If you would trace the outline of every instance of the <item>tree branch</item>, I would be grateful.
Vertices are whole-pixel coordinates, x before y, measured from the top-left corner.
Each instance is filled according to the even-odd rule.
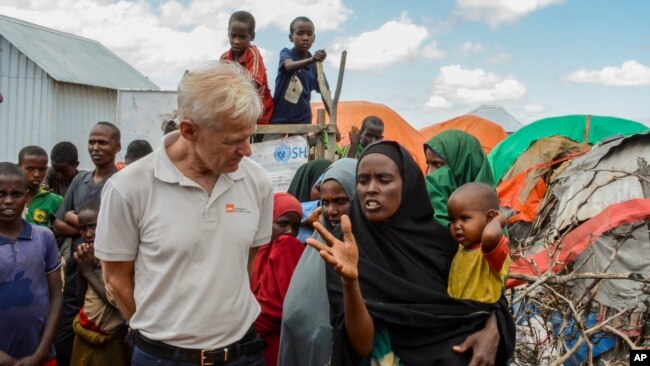
[[[603,328],[607,331],[614,334],[624,340],[632,350],[636,350],[640,349],[627,335],[620,331],[614,328],[609,325],[607,325]]]
[[[586,272],[582,273],[573,273],[565,275],[550,275],[534,276],[528,275],[511,273],[507,277],[528,282],[538,285],[542,283],[551,284],[565,284],[571,281],[583,279],[599,279],[622,280],[630,280],[645,283],[650,283],[650,275],[632,272],[624,273],[603,273]]]

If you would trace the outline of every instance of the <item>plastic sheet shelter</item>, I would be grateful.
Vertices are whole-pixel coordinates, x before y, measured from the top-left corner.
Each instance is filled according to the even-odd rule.
[[[568,167],[552,181],[548,193],[542,202],[542,213],[535,220],[531,234],[533,240],[523,254],[522,258],[511,263],[510,272],[531,275],[540,275],[550,270],[557,272],[563,269],[594,243],[602,236],[617,236],[631,241],[625,245],[636,254],[630,254],[627,262],[619,258],[617,265],[633,262],[624,272],[648,273],[650,258],[645,258],[641,261],[634,261],[634,257],[646,257],[650,244],[647,234],[647,221],[650,216],[650,167],[650,132],[608,141],[595,147],[588,153],[571,161]],[[609,232],[618,227],[638,223],[645,229],[643,239],[637,244],[632,243],[633,237]],[[509,280],[509,286],[521,284],[518,280]],[[618,255],[624,255],[628,248],[619,248]],[[594,258],[598,261],[603,258]]]
[[[531,283],[517,279],[522,275],[527,275],[531,281],[544,277],[549,273],[560,273],[567,276],[585,276],[571,280],[566,296],[576,303],[580,300],[589,302],[589,318],[583,320],[585,328],[609,319],[608,326],[633,339],[642,335],[648,320],[650,297],[644,283],[639,280],[642,275],[650,273],[650,242],[648,234],[650,214],[650,132],[625,137],[608,139],[594,146],[591,151],[572,160],[564,170],[552,179],[538,215],[534,221],[529,243],[522,256],[511,263],[507,286],[512,287]],[[614,348],[612,353],[623,355],[628,352],[621,339],[604,333],[597,333],[590,337],[594,345],[592,357]],[[590,357],[590,351],[582,346],[564,365],[582,365]],[[575,326],[564,327],[564,338],[569,349],[581,333]],[[528,308],[521,318],[532,324],[542,318]],[[618,279],[594,279],[599,274],[617,275]],[[554,325],[557,330],[564,319],[557,317],[559,322]]]
[[[499,182],[503,176],[523,152],[529,148],[535,141],[556,135],[560,135],[579,143],[587,143],[592,145],[608,137],[619,135],[627,136],[647,131],[648,127],[638,122],[614,117],[590,115],[569,115],[542,119],[525,126],[502,141],[492,150],[488,156],[494,175],[495,180]]]
[[[584,154],[590,150],[592,145],[602,140],[616,136],[625,136],[646,131],[649,128],[638,122],[611,117],[584,115],[573,115],[543,119],[526,126],[499,143],[488,156],[497,184],[497,190],[502,206],[514,209],[515,213],[508,221],[513,225],[519,222],[531,223],[539,212],[539,206],[546,193],[548,184],[557,169],[573,159]],[[515,242],[526,237],[527,228],[523,226],[521,230],[517,227],[508,227],[514,235]]]
[[[428,126],[419,130],[426,142],[434,136],[442,132],[450,129],[461,130],[466,132],[477,138],[486,154],[489,154],[492,149],[501,141],[509,136],[504,128],[498,124],[481,117],[473,115],[462,115],[443,122]]]
[[[349,132],[353,125],[360,129],[363,119],[372,115],[376,116],[383,120],[385,128],[384,133],[384,139],[396,141],[403,145],[411,154],[423,171],[426,166],[423,149],[424,140],[419,131],[414,128],[394,110],[383,104],[364,101],[347,101],[338,103],[337,112],[337,126],[341,135],[341,141],[339,141],[339,147],[349,143]],[[312,123],[316,123],[317,114],[316,110],[324,108],[322,103],[312,103]],[[330,120],[326,114],[326,123]]]

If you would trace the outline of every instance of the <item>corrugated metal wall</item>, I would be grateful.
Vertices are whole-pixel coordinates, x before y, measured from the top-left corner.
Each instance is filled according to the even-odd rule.
[[[4,38],[0,36],[0,92],[4,96],[4,101],[0,106],[0,161],[8,161],[17,162],[17,153],[24,145],[36,144],[45,147],[53,146],[55,105],[54,92],[55,82],[44,71],[16,49]]]
[[[5,39],[0,36],[0,91],[4,97],[4,102],[0,106],[0,161],[10,161],[17,162],[17,152],[25,145],[39,145],[49,152],[54,144],[64,140],[73,142],[78,147],[82,169],[92,169],[92,164],[86,150],[88,133],[93,125],[99,121],[115,122],[117,94],[116,90],[57,82],[51,78],[39,67],[20,52]]]
[[[56,134],[58,138],[57,142],[65,140],[74,143],[78,148],[81,168],[89,170],[93,168],[87,149],[88,134],[93,125],[99,121],[104,121],[115,123],[117,94],[115,90],[74,84],[56,83],[56,122]]]

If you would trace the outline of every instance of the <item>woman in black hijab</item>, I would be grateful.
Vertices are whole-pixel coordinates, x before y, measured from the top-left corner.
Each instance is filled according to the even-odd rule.
[[[452,299],[447,294],[447,282],[450,265],[457,248],[446,229],[435,222],[421,171],[408,152],[396,142],[384,141],[369,145],[360,157],[357,169],[357,196],[350,213],[350,218],[343,217],[344,241],[337,240],[319,225],[315,225],[329,246],[311,239],[307,242],[319,251],[328,264],[327,282],[332,322],[335,330],[331,365],[351,365],[368,364],[371,351],[375,354],[378,339],[386,342],[403,364],[409,366],[452,365],[505,365],[514,348],[514,324],[504,300],[492,305]]]
[[[311,193],[315,184],[328,167],[333,163],[329,160],[323,159],[316,159],[308,162],[300,166],[296,172],[286,192],[297,198],[301,203],[311,201],[318,200],[320,197],[312,197]]]

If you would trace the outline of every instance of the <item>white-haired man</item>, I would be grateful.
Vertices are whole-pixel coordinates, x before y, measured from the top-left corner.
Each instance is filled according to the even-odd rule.
[[[178,87],[179,130],[165,136],[161,147],[113,177],[104,188],[95,243],[96,256],[101,259],[106,287],[136,334],[132,365],[189,365],[193,364],[264,365],[262,354],[263,344],[251,326],[261,310],[249,287],[248,269],[258,247],[268,242],[271,236],[273,198],[270,180],[262,167],[246,157],[251,155],[250,139],[263,108],[252,82],[241,67],[232,63],[214,61],[186,73]]]

